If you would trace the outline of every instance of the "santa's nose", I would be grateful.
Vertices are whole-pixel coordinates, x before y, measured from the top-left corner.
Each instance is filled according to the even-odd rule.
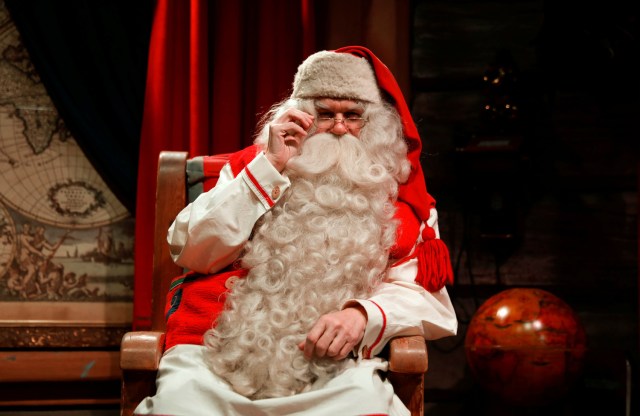
[[[347,133],[348,131],[344,119],[336,119],[332,128],[331,131],[334,135],[343,135]]]

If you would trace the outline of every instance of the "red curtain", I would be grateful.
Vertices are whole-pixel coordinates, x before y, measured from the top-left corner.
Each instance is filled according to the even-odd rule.
[[[133,329],[149,329],[151,312],[151,274],[153,250],[155,182],[158,156],[161,150],[186,150],[191,155],[199,155],[232,152],[252,143],[257,120],[272,104],[288,96],[297,65],[315,49],[312,0],[247,1],[203,0],[157,0],[150,43],[145,104],[141,136],[137,193]]]

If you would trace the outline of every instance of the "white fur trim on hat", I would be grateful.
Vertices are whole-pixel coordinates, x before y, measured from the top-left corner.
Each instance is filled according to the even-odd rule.
[[[318,98],[322,97],[351,99],[376,103],[381,103],[381,96],[372,67],[365,58],[360,58],[348,53],[340,53],[328,51],[321,51],[309,56],[299,67],[294,79],[292,98]]]

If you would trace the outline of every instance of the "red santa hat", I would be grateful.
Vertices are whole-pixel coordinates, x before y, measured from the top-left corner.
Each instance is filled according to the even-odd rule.
[[[393,105],[402,119],[404,136],[408,146],[408,158],[412,168],[408,180],[399,187],[398,199],[408,204],[424,224],[422,239],[413,256],[419,258],[419,272],[416,280],[429,290],[434,291],[441,289],[445,284],[454,281],[448,249],[440,239],[436,239],[435,232],[427,223],[435,204],[434,198],[428,193],[420,159],[422,144],[419,134],[401,90],[390,69],[367,48],[360,46],[347,46],[331,51],[320,51],[309,56],[299,67],[294,80],[292,98],[312,98],[323,97],[351,99],[375,103],[379,103],[384,99]]]

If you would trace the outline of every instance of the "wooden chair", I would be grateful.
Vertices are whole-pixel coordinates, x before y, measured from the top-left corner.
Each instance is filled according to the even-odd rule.
[[[166,240],[167,230],[175,217],[188,201],[187,166],[188,155],[186,152],[162,151],[159,157],[157,177],[153,270],[152,327],[150,331],[127,332],[122,339],[120,364],[122,372],[121,407],[121,416],[131,416],[135,408],[142,399],[155,393],[155,381],[159,362],[163,352],[165,323],[164,314],[165,298],[171,278],[183,273],[183,269],[173,263]],[[391,342],[387,352],[390,365],[389,377],[397,394],[414,416],[422,415],[424,406],[424,376],[428,367],[428,358],[425,340],[418,336],[394,338]],[[226,155],[214,156],[218,172],[226,160]],[[217,174],[215,169],[205,173],[210,177]]]

